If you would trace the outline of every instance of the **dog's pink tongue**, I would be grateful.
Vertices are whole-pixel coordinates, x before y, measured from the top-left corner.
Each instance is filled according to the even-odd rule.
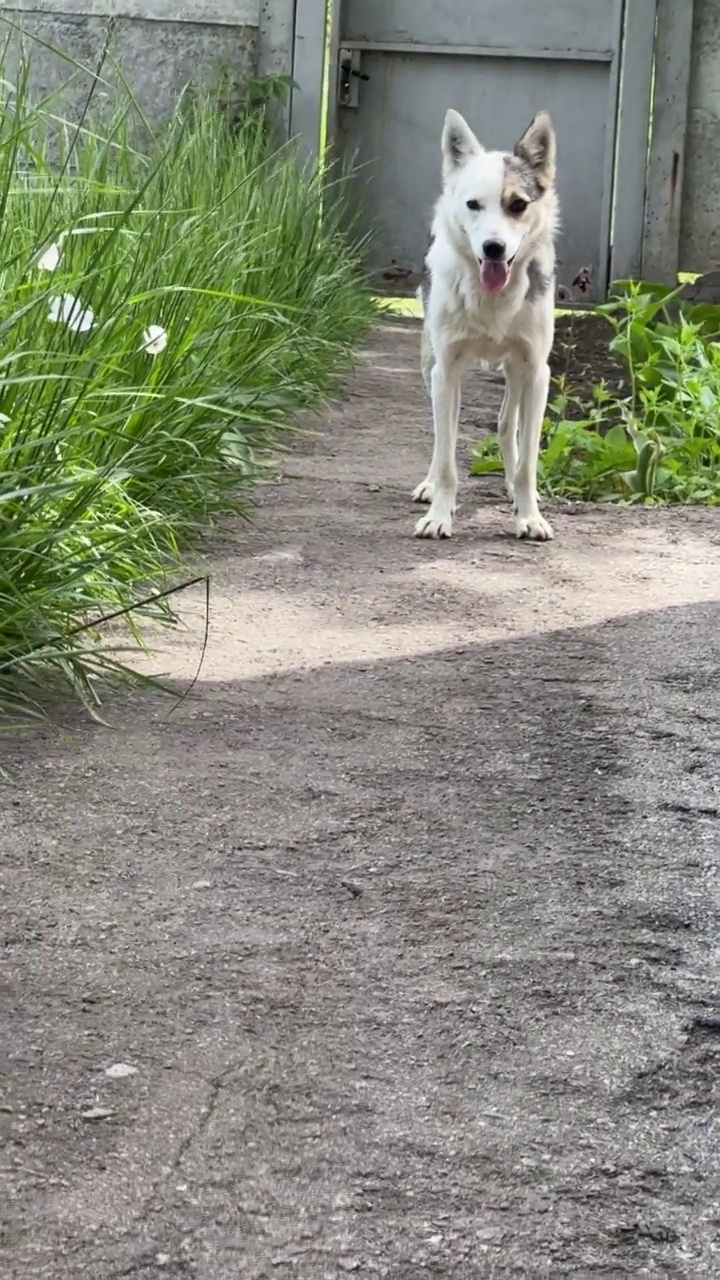
[[[492,293],[502,291],[507,283],[509,272],[507,264],[503,262],[483,260],[481,267],[481,279],[483,287],[488,291]]]

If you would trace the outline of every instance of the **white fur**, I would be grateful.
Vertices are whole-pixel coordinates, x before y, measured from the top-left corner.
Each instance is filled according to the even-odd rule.
[[[553,538],[552,528],[539,511],[536,480],[539,445],[549,386],[548,360],[554,333],[554,238],[557,226],[557,204],[554,189],[555,143],[549,118],[538,116],[518,145],[542,176],[543,190],[521,217],[510,217],[500,201],[505,177],[505,154],[485,151],[460,115],[448,111],[443,136],[443,191],[436,207],[432,229],[433,241],[426,260],[431,280],[423,337],[423,374],[432,400],[435,444],[428,474],[412,495],[416,502],[430,502],[430,510],[416,523],[415,536],[427,538],[451,537],[458,486],[456,446],[463,372],[474,362],[503,366],[507,388],[497,424],[508,494],[514,502],[516,536],[543,541]],[[510,277],[502,293],[487,292],[480,281],[484,244],[491,239],[505,244]],[[549,286],[531,301],[528,267],[532,261]],[[546,143],[542,158],[533,154],[538,126]],[[480,211],[467,208],[467,200],[479,203]]]

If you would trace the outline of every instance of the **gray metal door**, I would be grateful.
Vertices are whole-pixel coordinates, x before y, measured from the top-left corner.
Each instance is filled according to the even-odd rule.
[[[444,112],[450,105],[461,111],[486,146],[510,148],[539,107],[549,108],[557,129],[563,230],[559,246],[559,282],[566,290],[586,275],[588,301],[604,296],[608,281],[638,273],[640,265],[656,0],[467,0],[341,0],[337,36],[337,93],[330,117],[337,147],[361,166],[354,181],[360,229],[371,237],[369,264],[381,287],[403,293],[417,286],[431,209],[439,189],[439,142]]]

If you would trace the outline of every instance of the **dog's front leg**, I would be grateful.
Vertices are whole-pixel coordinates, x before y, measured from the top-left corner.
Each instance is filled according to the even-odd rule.
[[[517,537],[541,541],[551,540],[553,536],[553,529],[540,513],[537,498],[537,469],[541,432],[548,398],[550,371],[547,363],[535,364],[528,362],[523,367],[519,420],[519,455],[514,485],[515,525]]]
[[[434,434],[434,448],[428,477],[414,494],[416,500],[422,500],[422,496],[427,495],[431,502],[429,512],[416,523],[415,536],[423,538],[450,538],[452,531],[452,518],[454,514],[458,485],[456,458],[457,434],[460,407],[461,371],[458,363],[439,359],[432,369],[431,382]]]

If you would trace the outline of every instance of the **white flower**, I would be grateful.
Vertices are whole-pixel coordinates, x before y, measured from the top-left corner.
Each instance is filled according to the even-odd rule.
[[[50,244],[38,257],[35,264],[38,269],[43,271],[54,272],[58,267],[61,261],[61,242]]]
[[[156,325],[150,325],[144,330],[143,337],[143,343],[142,350],[153,357],[161,353],[167,347],[168,339],[167,332],[162,326]]]
[[[90,307],[84,307],[80,300],[69,294],[60,296],[51,298],[48,320],[54,323],[60,322],[66,324],[73,332],[87,332],[95,325],[95,317]]]
[[[0,425],[4,425],[10,423],[11,420],[9,416],[1,412],[0,413]]]

